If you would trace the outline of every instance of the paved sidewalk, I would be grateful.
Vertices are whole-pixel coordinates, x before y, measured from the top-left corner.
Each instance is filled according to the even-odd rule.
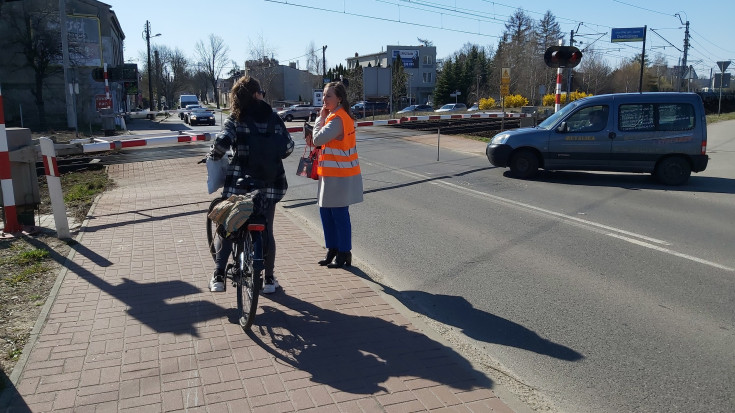
[[[312,237],[279,208],[276,219],[277,254],[276,273],[283,290],[261,299],[252,333],[246,335],[237,323],[234,291],[231,287],[224,294],[208,292],[208,279],[214,266],[206,243],[204,213],[212,197],[205,192],[206,170],[196,165],[197,158],[164,160],[110,166],[110,175],[117,185],[101,196],[77,238],[79,241],[66,262],[56,297],[30,353],[12,372],[16,388],[6,392],[0,401],[0,411],[415,412],[415,411],[508,412],[512,411],[491,389],[495,383],[475,369],[453,349],[423,333],[412,322],[407,313],[362,277],[358,256],[352,270],[327,269],[316,264],[325,252]],[[10,401],[5,394],[18,391]]]

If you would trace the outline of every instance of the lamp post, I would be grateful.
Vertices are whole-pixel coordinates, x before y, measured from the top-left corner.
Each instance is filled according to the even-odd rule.
[[[152,78],[151,63],[150,42],[150,38],[160,36],[162,35],[159,33],[151,36],[150,31],[150,23],[147,19],[144,32],[144,36],[146,40],[147,48],[147,62],[148,78],[149,100],[149,108],[152,112],[154,110],[153,101]]]

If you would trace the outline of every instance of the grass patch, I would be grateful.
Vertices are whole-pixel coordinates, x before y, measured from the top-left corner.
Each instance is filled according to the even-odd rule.
[[[719,115],[715,114],[707,115],[706,118],[708,124],[716,123],[718,122],[730,120],[735,120],[735,112],[731,112],[727,113],[723,113]]]

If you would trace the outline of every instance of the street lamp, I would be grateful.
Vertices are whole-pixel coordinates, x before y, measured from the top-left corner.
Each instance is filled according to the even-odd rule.
[[[147,58],[148,78],[149,100],[149,108],[152,112],[154,109],[153,104],[152,77],[151,64],[150,41],[150,37],[157,37],[162,35],[159,33],[151,36],[150,31],[150,24],[147,19],[144,33],[144,37],[146,41],[147,45]]]

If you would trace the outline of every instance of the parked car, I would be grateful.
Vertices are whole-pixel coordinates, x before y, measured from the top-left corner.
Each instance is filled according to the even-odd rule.
[[[214,113],[204,108],[193,108],[188,114],[188,124],[191,125],[206,124],[211,125],[215,125],[215,118]]]
[[[478,111],[479,109],[479,105],[478,103],[474,103],[472,106],[467,109],[468,112],[473,111]]]
[[[636,93],[597,95],[573,101],[535,127],[511,130],[495,135],[486,147],[486,154],[491,164],[497,167],[510,167],[511,175],[522,179],[532,178],[540,168],[548,170],[579,170],[650,173],[665,185],[682,185],[689,179],[691,172],[703,172],[708,164],[706,118],[702,99],[695,93],[667,93]]]
[[[147,119],[154,120],[156,115],[156,113],[151,111],[148,109],[136,109],[126,114],[127,119]]]
[[[387,102],[378,102],[362,101],[355,104],[351,107],[351,111],[356,119],[359,119],[363,117],[389,114],[390,112],[389,106]]]
[[[397,114],[405,114],[419,112],[429,112],[433,111],[433,107],[429,105],[426,105],[422,104],[420,105],[411,105],[397,112]]]
[[[466,105],[463,103],[457,103],[453,104],[446,104],[444,105],[440,108],[434,111],[437,112],[446,112],[463,111],[467,109]]]
[[[309,105],[301,104],[293,105],[289,107],[277,112],[280,118],[286,122],[290,122],[295,119],[301,119],[310,120],[315,119],[319,112],[322,107],[317,107]]]

